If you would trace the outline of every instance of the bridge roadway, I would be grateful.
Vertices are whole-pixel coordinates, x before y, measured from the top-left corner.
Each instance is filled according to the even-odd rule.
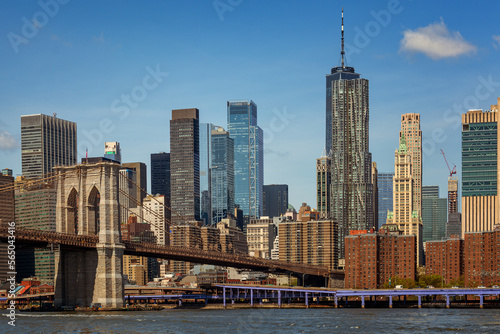
[[[124,254],[184,261],[195,263],[208,264],[261,271],[288,273],[288,272],[308,275],[328,277],[339,279],[344,279],[344,272],[339,270],[330,271],[327,267],[316,266],[303,264],[264,259],[242,255],[237,255],[212,251],[207,251],[196,249],[189,249],[181,247],[157,245],[157,244],[122,242],[125,246]],[[96,248],[99,239],[97,235],[76,235],[15,227],[15,236],[16,244],[29,244],[41,246],[46,246],[51,244],[55,244],[74,249],[87,249]],[[0,227],[0,240],[6,241],[10,234],[7,227]]]

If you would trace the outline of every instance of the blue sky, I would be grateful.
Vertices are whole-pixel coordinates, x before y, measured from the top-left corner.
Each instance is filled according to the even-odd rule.
[[[401,113],[421,113],[424,142],[424,185],[440,185],[441,196],[445,196],[448,172],[440,151],[445,150],[449,161],[455,163],[460,177],[460,114],[471,108],[489,109],[500,94],[500,28],[498,24],[499,2],[489,1],[477,6],[469,1],[455,1],[452,5],[427,0],[373,1],[271,1],[245,0],[97,1],[57,0],[23,1],[6,0],[0,2],[0,60],[2,67],[0,86],[0,168],[12,168],[15,174],[21,174],[20,115],[43,113],[78,122],[79,155],[84,156],[86,146],[91,156],[102,155],[105,141],[121,142],[123,160],[150,163],[150,153],[169,150],[169,124],[172,109],[199,107],[201,121],[226,127],[226,100],[253,99],[258,106],[258,122],[265,132],[265,184],[284,183],[289,185],[290,203],[297,207],[304,201],[315,207],[315,160],[323,152],[325,137],[325,75],[340,62],[340,9],[344,5],[346,46],[349,64],[370,81],[370,149],[380,171],[393,171],[394,151],[397,147]]]

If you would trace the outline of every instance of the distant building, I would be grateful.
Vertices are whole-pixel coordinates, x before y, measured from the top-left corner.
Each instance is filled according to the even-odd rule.
[[[338,265],[337,224],[336,222],[329,220],[316,221],[310,220],[311,221],[299,222],[284,221],[278,224],[279,246],[279,260],[282,261],[324,266],[330,269],[338,269]]]
[[[387,219],[387,215],[388,211],[393,211],[393,181],[394,173],[387,172],[383,172],[378,174],[377,180],[378,192],[378,228],[380,229],[381,226],[386,223]]]
[[[117,162],[121,164],[121,151],[119,142],[105,142],[105,148],[104,157],[108,158]]]
[[[497,226],[493,231],[477,232],[469,232],[465,233],[464,244],[464,251],[463,255],[464,263],[465,286],[467,287],[500,285],[500,276],[497,274],[500,273],[500,226]]]
[[[439,198],[439,190],[438,186],[422,186],[422,213],[423,235],[423,242],[439,240],[446,238],[447,212],[448,202],[446,198]]]
[[[169,237],[170,225],[170,210],[167,209],[168,205],[168,198],[162,195],[158,196],[153,196],[149,195],[144,199],[143,206],[143,213],[145,221],[151,225],[150,229],[154,234],[156,238],[156,242],[161,245],[169,245],[170,243]]]
[[[39,186],[30,187],[28,180],[20,178],[16,183],[15,200],[15,220],[17,228],[36,229],[53,232],[56,232],[56,192],[55,185],[51,183]],[[54,253],[48,248],[38,248],[30,249],[29,247],[24,250],[19,249],[16,254],[16,268],[17,274],[16,279],[19,281],[23,278],[34,276],[38,277],[41,281],[53,281],[55,273],[55,262]]]
[[[136,186],[135,187],[137,193],[135,198],[142,204],[143,199],[147,196],[147,168],[145,163],[139,162],[132,162],[130,163],[122,163],[122,168],[127,168],[134,171],[136,179],[135,182]]]
[[[373,199],[372,201],[373,205],[372,204],[373,211],[373,224],[370,228],[375,229],[373,230],[378,230],[378,173],[377,164],[376,162],[372,162],[371,178],[371,182],[373,186],[373,193],[372,191]]]
[[[159,153],[151,153],[151,194],[155,196],[158,195],[162,195],[166,196],[170,198],[170,158],[170,153],[161,152]]]
[[[54,116],[49,116],[40,114],[34,115],[25,115],[21,116],[21,137],[22,175],[26,178],[40,177],[45,174],[52,172],[52,167],[62,165],[73,165],[77,163],[77,127],[76,123],[58,118]]]
[[[199,221],[200,217],[200,177],[199,122],[199,109],[191,108],[193,109],[186,109],[172,110],[172,119],[170,123],[171,185],[171,197],[172,223],[191,221]]]
[[[258,257],[267,259],[271,259],[271,254],[274,244],[275,239],[277,236],[277,227],[272,218],[268,218],[262,219],[252,219],[247,226],[247,231],[246,235],[249,253],[250,256]]]
[[[12,175],[12,170],[8,169],[3,169],[0,178],[0,199],[0,227],[7,227],[9,223],[15,222],[15,207],[14,184],[14,179]],[[9,276],[7,272],[16,270],[9,270],[8,261],[8,242],[0,242],[0,284],[5,282]]]
[[[263,216],[267,216],[268,218],[278,217],[285,213],[288,208],[288,185],[284,184],[274,184],[270,185],[263,185]]]
[[[212,189],[211,185],[212,173],[212,131],[216,129],[216,125],[209,123],[200,123],[199,126],[200,171],[200,214],[201,220],[208,224],[212,224],[212,211],[211,204],[212,206],[211,193]]]
[[[464,257],[463,259],[464,242],[458,234],[456,237],[444,240],[430,241],[426,242],[426,275],[436,275],[443,276],[446,285],[453,281],[458,281],[460,277],[464,274]]]
[[[415,280],[416,276],[417,244],[415,235],[405,235],[401,234],[396,225],[391,231],[390,226],[384,225],[379,232],[373,233],[350,234],[345,240],[346,249],[345,270],[345,288],[364,289],[362,288],[373,289],[381,288],[391,278],[405,278]]]
[[[458,212],[458,178],[454,177],[448,177],[448,220],[446,228],[446,235],[448,239],[453,235],[461,236],[462,232],[461,213]]]
[[[129,217],[132,212],[131,210],[138,207],[140,203],[139,199],[137,197],[137,192],[135,184],[136,183],[136,173],[134,170],[127,168],[120,168],[119,173],[120,173],[119,180],[119,194],[118,194],[120,206],[120,214],[121,224],[126,223]]]
[[[316,188],[317,192],[317,210],[319,211],[322,218],[330,218],[330,195],[331,173],[331,158],[327,156],[326,150],[324,151],[322,157],[316,160],[316,180],[317,184]]]
[[[500,107],[500,97],[496,105],[492,105],[490,111],[470,110],[462,116],[462,236],[468,232],[492,231],[495,224],[499,223],[498,213],[500,209],[498,189],[500,185],[498,169],[500,156],[498,152],[498,126]]]
[[[263,135],[263,131],[257,124],[257,105],[251,100],[227,101],[227,117],[228,129],[230,136],[234,141],[234,161],[235,183],[235,204],[239,206],[247,220],[243,223],[246,225],[251,217],[256,218],[261,217],[263,212],[262,195],[263,191],[264,169]]]
[[[223,219],[231,217],[235,207],[234,162],[234,141],[230,137],[228,132],[221,127],[217,127],[211,134],[211,172],[210,185],[211,189],[210,194],[211,202],[210,209],[212,212],[209,216],[211,220],[206,223],[214,225]]]

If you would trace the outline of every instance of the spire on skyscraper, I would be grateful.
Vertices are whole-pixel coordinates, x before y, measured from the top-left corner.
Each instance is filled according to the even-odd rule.
[[[344,43],[344,21],[343,12],[343,8],[342,6],[341,17],[341,65],[336,67],[332,68],[331,73],[333,74],[338,72],[342,72],[355,73],[355,71],[353,67],[346,66],[345,52]]]
[[[345,53],[344,48],[344,29],[343,12],[343,8],[342,6],[341,23],[341,66],[343,71],[345,69],[344,60]]]

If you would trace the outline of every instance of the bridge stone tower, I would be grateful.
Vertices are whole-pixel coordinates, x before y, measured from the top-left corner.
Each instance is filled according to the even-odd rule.
[[[56,232],[83,235],[97,235],[99,239],[96,250],[86,250],[74,248],[62,247],[56,251],[55,300],[55,306],[74,306],[87,307],[98,304],[104,308],[121,308],[124,304],[124,293],[122,273],[122,266],[124,246],[121,242],[119,207],[119,164],[107,162],[55,167],[58,176],[57,191]]]

